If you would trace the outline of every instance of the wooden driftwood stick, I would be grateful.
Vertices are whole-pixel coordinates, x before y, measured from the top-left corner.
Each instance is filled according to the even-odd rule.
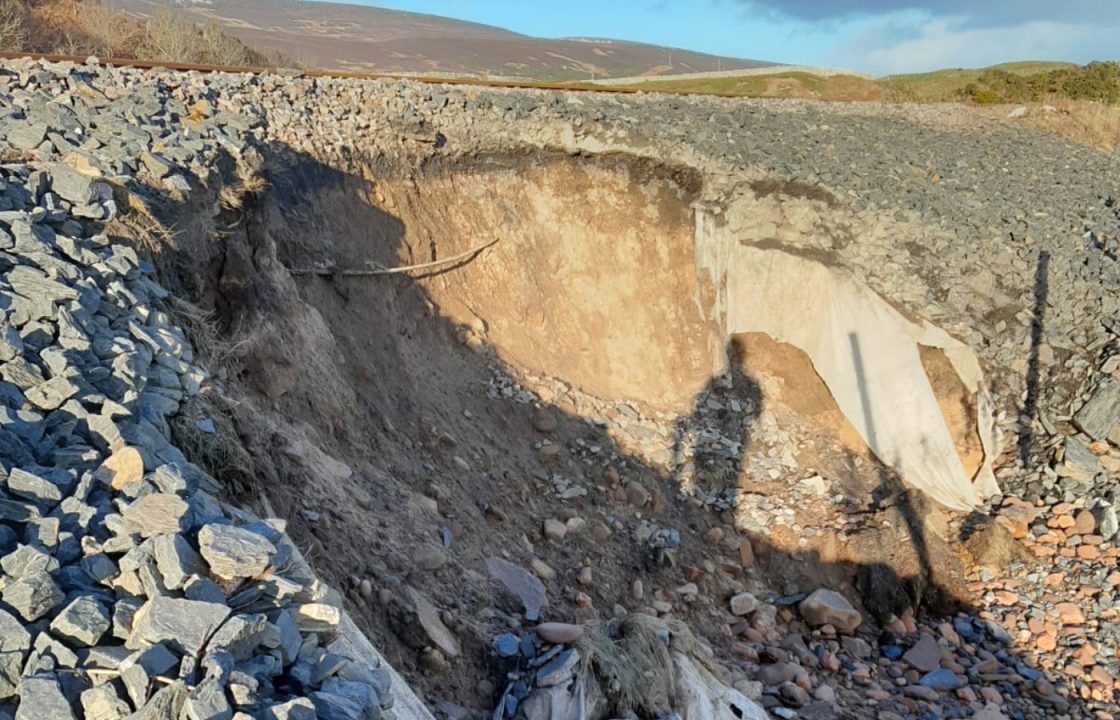
[[[309,275],[355,277],[378,276],[397,274],[432,268],[454,263],[474,256],[498,242],[500,238],[496,238],[484,244],[449,258],[418,264],[391,268],[347,269],[338,270],[330,268],[295,268],[289,269],[289,274],[298,276]]]

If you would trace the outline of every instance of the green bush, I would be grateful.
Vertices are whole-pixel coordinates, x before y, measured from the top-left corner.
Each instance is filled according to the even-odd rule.
[[[1120,62],[1092,62],[1085,66],[1062,68],[1025,75],[1018,74],[996,68],[985,70],[974,83],[969,83],[962,91],[963,98],[979,104],[1038,102],[1051,98],[1082,100],[1114,104],[1120,102]]]

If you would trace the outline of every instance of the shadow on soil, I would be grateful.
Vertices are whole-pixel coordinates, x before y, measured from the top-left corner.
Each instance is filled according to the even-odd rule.
[[[351,615],[432,708],[444,700],[487,714],[503,688],[486,683],[493,636],[523,626],[519,608],[486,578],[486,557],[502,556],[526,568],[535,557],[557,572],[545,581],[549,600],[542,619],[563,621],[648,607],[652,599],[669,599],[737,678],[754,678],[758,658],[775,654],[724,632],[735,620],[725,609],[732,593],[764,585],[793,630],[811,636],[795,615],[796,600],[819,587],[838,589],[880,622],[912,605],[936,618],[971,612],[952,538],[931,537],[922,517],[929,510],[885,468],[869,481],[878,487],[850,509],[849,560],[778,548],[766,535],[739,535],[732,513],[717,513],[679,494],[673,466],[653,466],[626,452],[568,396],[535,403],[496,382],[496,372],[512,375],[486,346],[471,348],[425,290],[434,273],[357,278],[288,275],[287,269],[327,262],[340,269],[434,261],[431,248],[409,246],[404,221],[373,204],[370,182],[280,146],[265,151],[271,189],[239,210],[223,210],[214,222],[226,235],[222,241],[181,217],[199,209],[194,203],[169,210],[182,231],[175,247],[157,257],[166,284],[215,317],[228,343],[247,341],[224,379],[230,413],[256,464],[257,493],[267,496],[323,577],[345,591]],[[433,658],[402,599],[410,588],[430,597],[461,644],[461,657]],[[332,485],[316,475],[290,439],[299,431],[355,472]],[[936,708],[900,698],[879,706],[907,717],[950,717],[971,714],[952,692],[943,692]],[[712,378],[722,400],[734,398],[761,408],[766,401],[754,380],[737,368],[732,378]],[[674,562],[662,562],[657,549],[632,535],[642,522],[680,532]],[[1015,709],[1037,704],[1029,682],[1012,672],[995,685]],[[544,520],[583,518],[587,526],[554,544],[541,537]],[[860,632],[880,654],[877,641],[904,647],[914,639],[881,635],[869,617]],[[983,641],[1006,666],[1026,662],[1014,647]],[[861,707],[862,690],[831,677],[847,707]],[[684,604],[674,590],[691,581],[699,587],[699,601]],[[806,717],[858,717],[818,703]],[[441,547],[445,564],[420,562],[421,548]],[[785,488],[784,479],[741,489],[765,495]],[[1089,717],[1089,710],[1070,691],[1068,714]],[[394,173],[392,166],[366,163],[363,176]],[[559,487],[586,487],[587,495],[559,498]],[[677,442],[678,461],[708,464],[704,456],[688,457]],[[592,567],[592,583],[579,586],[575,575]],[[751,443],[749,420],[740,429],[743,449]],[[738,477],[743,450],[729,459]],[[645,586],[642,600],[632,592],[635,579]],[[548,158],[519,157],[511,162],[548,162]],[[454,279],[454,268],[440,268],[441,279]],[[624,157],[588,161],[626,164]],[[542,441],[560,451],[542,453]]]

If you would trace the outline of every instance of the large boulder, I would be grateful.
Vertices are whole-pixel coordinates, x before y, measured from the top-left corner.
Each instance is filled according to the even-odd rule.
[[[849,601],[837,592],[823,588],[817,590],[800,603],[799,609],[804,619],[813,626],[833,625],[840,633],[851,634],[858,628],[862,621],[859,611],[854,608]]]

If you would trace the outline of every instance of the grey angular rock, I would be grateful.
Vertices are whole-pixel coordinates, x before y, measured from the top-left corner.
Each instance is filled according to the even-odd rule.
[[[1090,399],[1074,416],[1073,421],[1078,428],[1095,440],[1107,440],[1120,424],[1120,380],[1107,376],[1100,384]]]
[[[71,669],[76,668],[79,662],[78,655],[66,644],[53,636],[48,632],[40,632],[35,638],[30,656],[25,666],[25,674],[35,673],[39,670],[52,671],[62,668]]]
[[[27,400],[40,409],[45,410],[53,410],[58,408],[67,400],[79,393],[80,387],[67,376],[56,376],[28,390],[26,394]]]
[[[151,174],[158,179],[162,179],[173,172],[174,166],[160,155],[147,152],[141,154],[141,161]]]
[[[22,357],[24,348],[22,339],[17,330],[5,320],[0,331],[0,361],[5,362],[11,361],[18,357]]]
[[[23,624],[15,617],[0,608],[0,653],[19,652],[28,650],[31,646],[31,635]]]
[[[319,720],[316,711],[316,706],[309,698],[297,698],[288,701],[270,706],[263,710],[261,716],[263,720]]]
[[[188,693],[183,708],[182,720],[230,720],[233,716],[233,711],[227,699],[222,684],[215,680],[205,680]]]
[[[152,552],[158,568],[167,588],[173,590],[182,588],[191,576],[205,574],[206,568],[201,557],[180,534],[156,536],[152,541]]]
[[[568,681],[573,675],[580,661],[580,653],[573,649],[567,649],[560,653],[536,671],[536,684],[541,687],[551,687]]]
[[[61,501],[72,485],[72,478],[63,473],[66,482],[62,485],[57,484],[60,477],[58,473],[51,473],[47,478],[19,468],[13,468],[8,479],[8,488],[14,495],[48,505],[52,507]]]
[[[25,540],[28,545],[39,547],[52,552],[58,547],[60,540],[61,521],[55,517],[31,519],[25,529]]]
[[[20,122],[7,132],[6,139],[11,146],[19,150],[30,150],[38,148],[45,140],[48,127],[45,123]]]
[[[176,681],[159,688],[152,697],[129,718],[129,720],[177,720],[181,718],[188,690],[185,684],[180,681]]]
[[[0,521],[22,523],[24,523],[40,517],[40,512],[33,504],[29,503],[6,499],[0,499]]]
[[[45,379],[37,367],[22,357],[18,357],[0,366],[0,376],[6,381],[25,391],[45,381]]]
[[[1084,484],[1092,482],[1095,476],[1102,471],[1099,460],[1089,449],[1085,442],[1075,437],[1066,437],[1064,444],[1064,452],[1062,461],[1056,468],[1059,477],[1071,478],[1079,483]]]
[[[158,596],[151,599],[137,612],[126,647],[137,649],[147,644],[164,643],[196,657],[214,632],[230,614],[230,608],[220,604]]]
[[[28,575],[39,573],[51,573],[59,568],[59,562],[54,556],[37,547],[22,544],[20,547],[4,556],[0,561],[0,566],[7,575],[16,578],[21,578]]]
[[[109,629],[111,624],[108,610],[99,602],[91,597],[77,597],[60,612],[52,622],[50,627],[55,634],[75,645],[89,647],[95,646]]]
[[[295,608],[294,618],[301,633],[310,633],[330,635],[334,635],[337,630],[341,620],[341,611],[337,606],[327,603],[305,603]]]
[[[200,552],[215,576],[225,579],[233,579],[255,577],[263,573],[278,550],[269,540],[258,534],[242,528],[212,523],[203,527],[198,533]]]
[[[932,635],[922,634],[918,641],[902,657],[903,661],[920,672],[925,673],[933,671],[940,666],[941,650],[936,640]]]
[[[351,720],[362,716],[362,708],[360,704],[349,698],[339,695],[319,691],[311,693],[309,697],[314,705],[318,720]]]
[[[65,600],[65,596],[48,573],[42,572],[28,574],[4,588],[2,595],[4,602],[15,610],[25,620],[33,622],[57,607]]]
[[[279,648],[281,652],[281,658],[286,665],[295,661],[300,649],[302,641],[298,626],[288,611],[284,609],[277,612],[274,623],[279,635]]]
[[[33,301],[44,301],[50,304],[64,303],[68,301],[80,300],[81,296],[78,290],[74,287],[53,277],[44,271],[25,265],[16,265],[7,272],[6,279],[13,289],[25,299]],[[25,346],[29,341],[25,334],[24,338]],[[53,317],[52,313],[44,317]]]
[[[208,649],[228,652],[235,660],[240,661],[250,659],[259,645],[268,622],[265,615],[236,615],[228,618],[224,624],[214,633],[208,644]]]
[[[93,581],[103,583],[111,579],[119,574],[119,568],[107,554],[103,553],[96,553],[82,558],[81,563],[82,568]]]
[[[0,701],[18,696],[22,670],[25,656],[24,652],[1,652],[0,657]]]
[[[23,678],[20,687],[20,703],[15,716],[16,720],[76,720],[73,710],[60,688],[57,678],[52,673]]]
[[[68,166],[59,164],[51,170],[51,190],[69,202],[79,205],[87,205],[97,201],[99,194],[97,186],[99,182],[96,178],[83,174]]]
[[[209,578],[196,576],[189,579],[183,587],[183,593],[188,599],[202,601],[225,604],[227,600],[225,593],[219,585]]]
[[[1120,515],[1116,506],[1107,504],[1102,504],[1094,508],[1092,512],[1097,525],[1097,533],[1107,541],[1112,541],[1120,532]]]
[[[132,503],[121,513],[128,531],[138,533],[145,538],[163,534],[176,534],[186,529],[186,518],[189,507],[187,503],[177,496],[164,493],[155,493],[138,499]]]
[[[414,605],[418,622],[433,644],[448,658],[457,658],[461,653],[460,644],[452,631],[443,623],[438,609],[421,593],[415,589],[409,588],[410,597]]]
[[[132,654],[121,661],[119,668],[121,680],[134,705],[139,708],[148,698],[155,684],[155,677],[168,677],[179,664],[180,660],[162,644],[156,644],[144,650]]]
[[[131,714],[131,708],[127,702],[120,698],[114,685],[109,682],[86,690],[81,694],[80,699],[85,720],[121,720]]]
[[[545,587],[537,577],[528,571],[501,558],[495,557],[488,557],[486,563],[490,578],[519,600],[522,605],[527,619],[534,622],[539,619],[541,609],[547,604]]]
[[[841,633],[850,634],[861,624],[862,620],[859,612],[841,595],[831,590],[822,588],[817,590],[800,603],[799,608],[803,617],[812,626],[831,624]]]

